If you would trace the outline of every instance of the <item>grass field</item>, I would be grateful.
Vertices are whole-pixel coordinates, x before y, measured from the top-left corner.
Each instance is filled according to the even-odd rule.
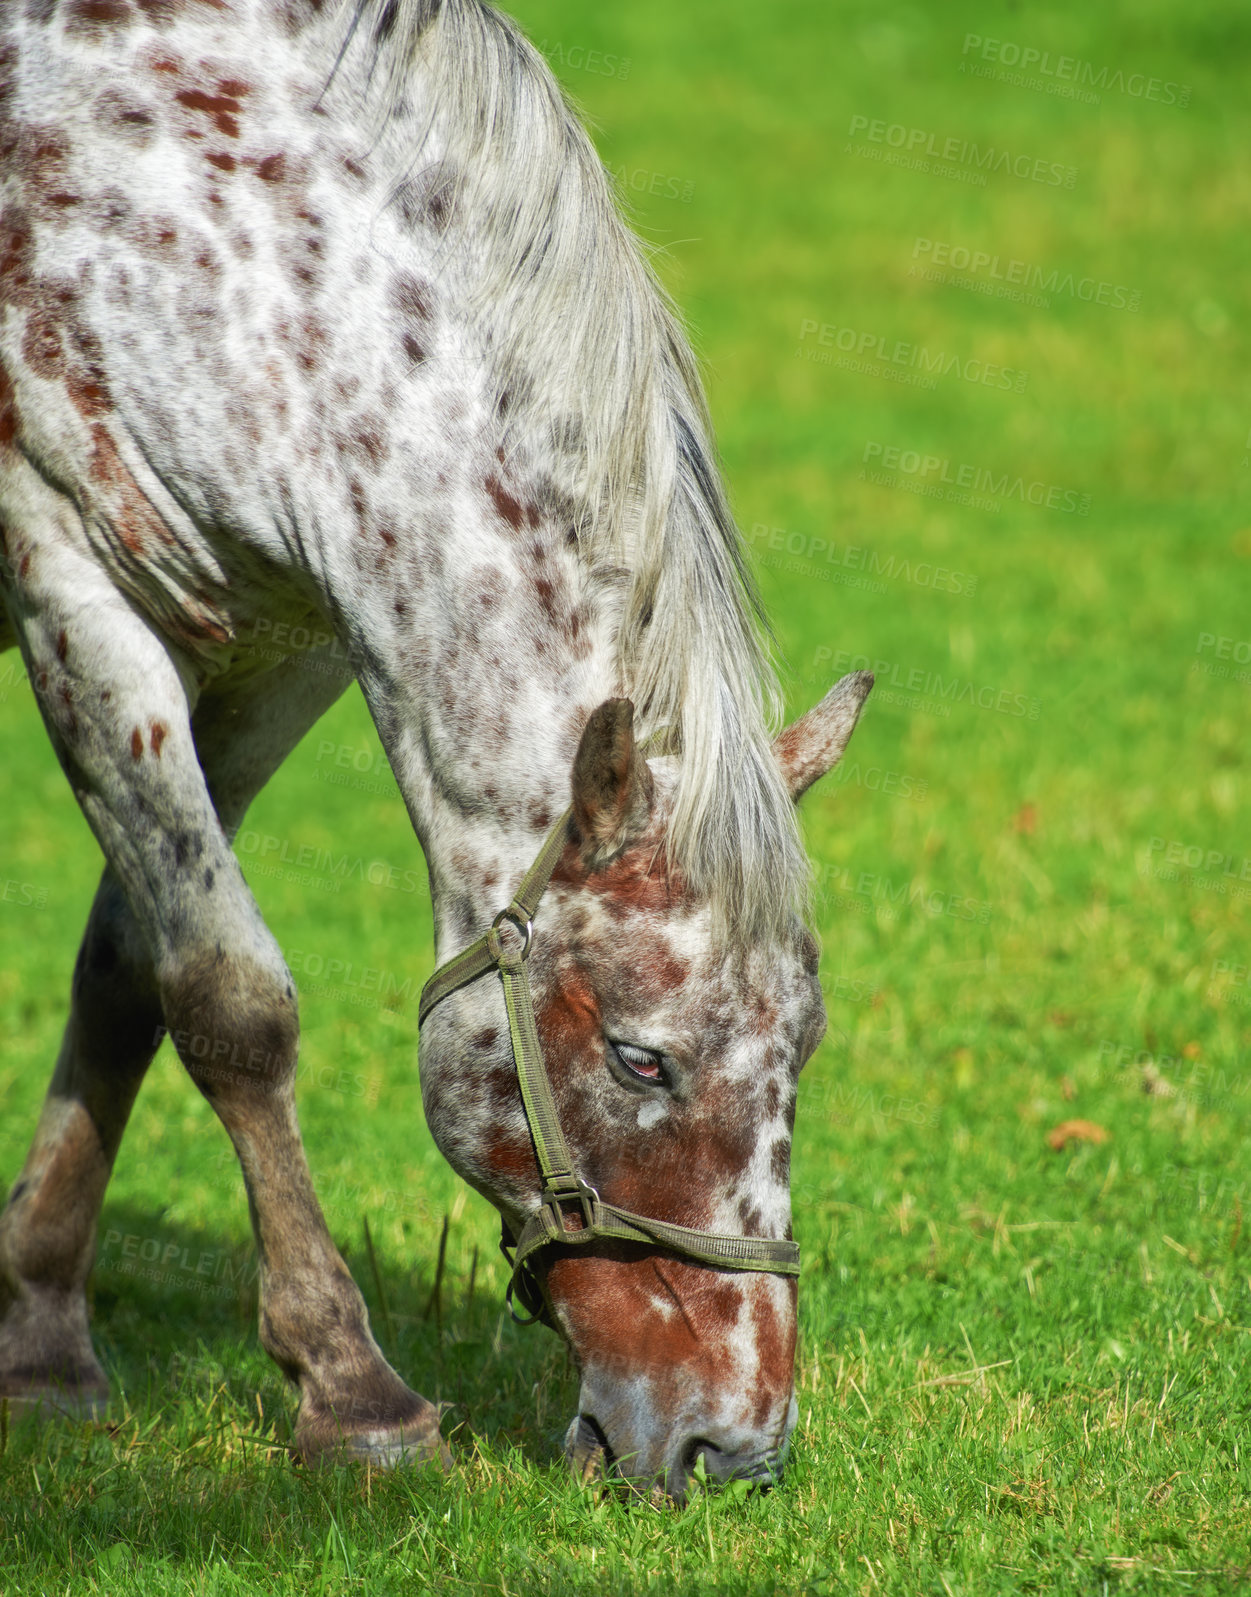
[[[798,1430],[785,1486],[763,1498],[697,1496],[682,1512],[631,1511],[571,1485],[558,1455],[577,1384],[554,1338],[503,1318],[494,1214],[442,1165],[420,1115],[415,994],[433,962],[426,893],[262,874],[267,837],[420,871],[420,856],[357,693],[331,713],[257,802],[240,841],[244,868],[303,988],[302,1126],[326,1211],[397,1368],[427,1397],[444,1400],[461,1467],[450,1475],[301,1474],[284,1456],[293,1403],[258,1346],[245,1198],[224,1135],[166,1047],[147,1080],[104,1210],[94,1288],[94,1336],[119,1392],[115,1424],[0,1434],[0,1592],[140,1593],[573,1592],[1228,1593],[1251,1585],[1251,1193],[1251,791],[1251,402],[1246,395],[1251,17],[1233,1],[970,9],[798,0],[777,9],[649,0],[618,8],[525,0],[512,8],[590,115],[704,357],[726,470],[776,629],[793,711],[866,656],[879,680],[842,772],[806,801],[831,1030],[801,1081],[794,1177],[796,1234],[803,1248]],[[99,865],[10,654],[0,664],[0,1174],[17,1175],[59,1039],[67,981]],[[433,1293],[440,1221],[448,1216],[447,1270]],[[1048,1135],[1066,1120],[1086,1128],[1057,1152]]]

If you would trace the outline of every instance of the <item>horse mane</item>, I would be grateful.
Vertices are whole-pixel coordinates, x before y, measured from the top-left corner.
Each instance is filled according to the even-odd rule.
[[[348,40],[365,43],[382,147],[394,139],[400,204],[406,187],[437,203],[445,265],[454,270],[493,367],[489,376],[507,425],[507,449],[541,437],[563,471],[583,557],[592,568],[627,568],[618,649],[622,688],[634,699],[639,735],[662,733],[681,754],[667,847],[671,860],[736,942],[775,935],[806,905],[807,869],[794,806],[770,746],[782,705],[763,614],[714,456],[709,418],[694,353],[637,237],[624,221],[610,177],[544,59],[509,20],[478,0],[353,0]],[[413,119],[425,126],[414,145]]]

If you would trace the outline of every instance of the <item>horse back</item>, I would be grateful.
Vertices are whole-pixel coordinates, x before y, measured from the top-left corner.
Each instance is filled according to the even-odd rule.
[[[322,612],[336,554],[326,540],[384,464],[386,415],[402,409],[394,392],[425,355],[415,331],[394,328],[394,281],[375,267],[376,244],[387,250],[363,135],[319,107],[325,64],[296,32],[276,27],[265,8],[133,5],[127,0],[72,0],[57,6],[7,7],[0,51],[0,523],[21,526],[27,511],[20,482],[30,465],[64,494],[67,511],[53,534],[87,552],[170,636],[214,669],[227,669],[236,642],[261,617],[288,624]]]

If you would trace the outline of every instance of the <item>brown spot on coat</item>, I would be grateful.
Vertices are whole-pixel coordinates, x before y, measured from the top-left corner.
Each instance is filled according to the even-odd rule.
[[[187,89],[178,91],[174,98],[189,110],[200,112],[211,118],[218,131],[228,137],[238,137],[239,129],[236,118],[243,108],[236,96],[210,95],[200,90]]]
[[[162,723],[158,721],[152,721],[150,728],[150,745],[153,755],[159,760],[163,743],[168,735],[168,728]]]
[[[265,157],[256,164],[256,172],[258,177],[265,182],[275,184],[282,182],[285,174],[285,155],[278,153]]]
[[[770,1167],[772,1177],[777,1184],[784,1186],[789,1182],[791,1147],[789,1140],[779,1139],[772,1145]]]
[[[68,641],[66,629],[61,629],[58,634],[56,645],[56,651],[57,657],[63,664],[66,662],[68,653]]]
[[[62,367],[63,351],[59,328],[40,310],[33,310],[28,317],[22,344],[22,354],[30,370],[37,376],[48,379],[58,376]]]
[[[127,26],[133,19],[133,12],[127,0],[73,0],[66,13],[66,26],[68,30],[76,32],[90,31],[98,27],[115,26]]]
[[[132,142],[147,143],[151,136],[150,130],[155,120],[151,112],[140,102],[117,90],[110,90],[98,97],[95,103],[94,121],[98,124],[107,124]]]
[[[0,286],[8,303],[30,304],[33,288],[33,237],[24,211],[14,208],[5,212],[0,222]]]
[[[149,553],[154,545],[173,543],[173,535],[131,474],[106,427],[97,421],[91,431],[93,445],[89,476],[105,500],[105,507],[125,548],[136,555]]]
[[[68,684],[62,683],[58,690],[58,695],[64,708],[62,722],[65,732],[71,737],[76,736],[78,729],[78,722],[76,714],[73,708],[73,693]]]
[[[6,369],[0,364],[0,446],[11,446],[16,438],[19,430],[20,418],[13,386]]]
[[[130,742],[130,747],[132,759],[137,762],[142,758],[144,747],[144,741],[141,729],[137,725],[132,732]]]
[[[429,322],[431,315],[431,291],[429,285],[407,272],[401,272],[396,275],[392,288],[392,298],[398,309],[405,315],[420,323]]]
[[[502,519],[515,530],[519,530],[525,518],[525,514],[521,503],[504,488],[495,474],[489,474],[485,480],[485,487]]]

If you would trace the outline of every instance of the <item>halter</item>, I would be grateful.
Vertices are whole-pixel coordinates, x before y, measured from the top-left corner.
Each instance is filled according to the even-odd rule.
[[[501,1248],[513,1271],[505,1299],[518,1323],[551,1323],[531,1260],[538,1251],[553,1244],[584,1247],[600,1239],[644,1243],[714,1268],[795,1276],[799,1274],[799,1247],[792,1241],[710,1233],[643,1216],[602,1201],[596,1189],[579,1176],[561,1127],[542,1052],[526,969],[538,906],[567,840],[570,811],[565,813],[550,833],[509,905],[498,913],[485,935],[438,968],[423,988],[419,1006],[419,1027],[440,1000],[495,968],[503,984],[513,1055],[525,1112],[542,1181],[540,1202],[515,1239],[504,1220]],[[500,927],[509,920],[520,936],[504,940]],[[529,1313],[523,1320],[513,1307],[514,1295]]]

